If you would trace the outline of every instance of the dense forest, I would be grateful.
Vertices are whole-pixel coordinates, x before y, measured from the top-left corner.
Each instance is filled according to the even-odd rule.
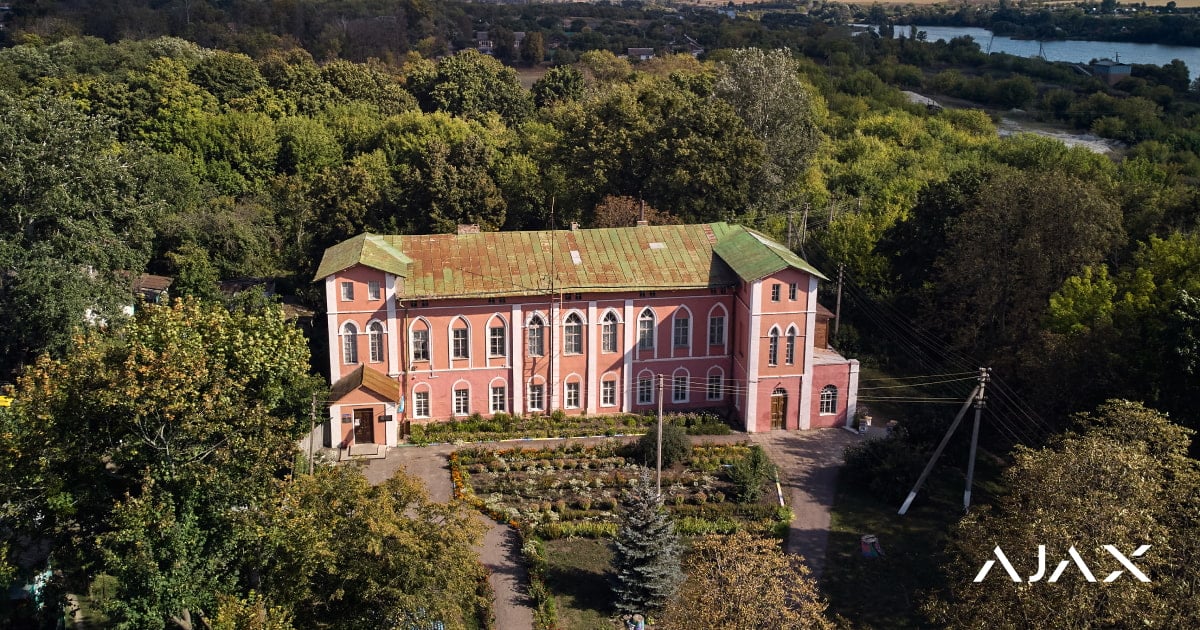
[[[396,3],[177,3],[164,11],[136,3],[14,3],[10,46],[0,50],[0,368],[28,401],[16,413],[0,412],[0,432],[12,437],[0,469],[3,493],[6,523],[24,522],[77,554],[63,556],[67,574],[103,567],[140,591],[115,612],[131,626],[178,612],[178,602],[235,616],[262,595],[315,623],[352,613],[352,602],[379,596],[404,608],[395,589],[353,593],[337,611],[321,607],[346,566],[335,543],[306,547],[300,580],[256,573],[254,553],[285,564],[299,546],[268,525],[300,506],[304,533],[331,518],[318,507],[338,492],[379,510],[378,523],[393,523],[408,509],[455,521],[403,483],[376,491],[329,472],[298,487],[277,482],[293,462],[265,447],[238,464],[209,460],[210,452],[140,451],[122,440],[148,430],[132,418],[195,412],[197,420],[174,438],[203,442],[242,408],[254,410],[243,434],[214,450],[224,458],[262,432],[277,431],[279,451],[305,431],[310,365],[325,365],[291,332],[260,329],[275,306],[257,302],[220,306],[219,279],[266,278],[319,311],[323,300],[310,278],[324,248],[361,232],[442,233],[468,222],[489,230],[612,224],[616,209],[644,199],[660,221],[736,221],[788,240],[827,273],[843,267],[846,282],[839,350],[895,374],[937,374],[993,366],[996,385],[987,440],[998,452],[1016,442],[1073,452],[1121,441],[1118,431],[1076,441],[1052,438],[1075,413],[1116,397],[1137,400],[1168,415],[1110,407],[1099,418],[1135,417],[1134,427],[1200,426],[1200,247],[1196,184],[1200,175],[1200,106],[1183,65],[1135,68],[1134,77],[1111,87],[1059,64],[982,53],[969,39],[935,43],[850,36],[814,11],[800,24],[604,5],[502,6],[408,1]],[[1119,155],[1101,155],[1035,135],[998,136],[996,115],[1015,106],[1056,125],[1083,129],[1123,142]],[[118,343],[104,335],[120,326],[132,276],[147,271],[174,276],[173,294],[195,300],[137,317]],[[437,576],[407,576],[441,610],[469,610],[472,597],[436,598],[444,584],[471,585],[479,578],[465,559]],[[508,32],[541,33],[545,49],[510,46],[499,60],[472,50],[475,30],[504,42]],[[200,554],[188,555],[188,569],[158,575],[155,556],[195,544],[243,571],[233,576]],[[982,108],[933,109],[908,101],[901,88],[968,101]],[[944,419],[912,423],[911,444],[926,449],[946,424]],[[635,64],[611,51],[642,44],[661,47],[659,58]],[[1189,437],[1180,431],[1146,447],[1183,458]],[[84,441],[70,418],[87,408],[104,440]],[[709,49],[702,57],[665,54],[685,33]],[[177,393],[139,365],[196,377]],[[1013,475],[1046,475],[1053,468],[1028,454]],[[951,625],[973,621],[934,602],[929,617]],[[82,497],[63,490],[90,474],[107,481]],[[148,542],[135,534],[171,514],[166,536]],[[134,413],[117,393],[149,397],[159,406]],[[254,375],[236,380],[249,358],[274,357]],[[1189,465],[1172,458],[1160,474],[1182,477]],[[524,83],[506,61],[534,65]],[[404,537],[372,529],[382,547]],[[446,545],[469,544],[470,528]],[[377,559],[361,571],[391,571]],[[197,342],[225,350],[206,357]]]

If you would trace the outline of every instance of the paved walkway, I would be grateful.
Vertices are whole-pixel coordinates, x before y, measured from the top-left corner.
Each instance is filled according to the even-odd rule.
[[[733,443],[748,440],[763,447],[780,469],[781,484],[794,514],[787,541],[787,551],[803,556],[815,579],[819,579],[823,570],[838,469],[844,447],[858,441],[858,437],[842,429],[823,429],[803,432],[775,431],[765,433],[694,437],[692,442]],[[490,582],[495,592],[496,627],[505,630],[521,630],[532,627],[532,609],[524,588],[528,581],[520,554],[518,534],[510,528],[478,515],[488,528],[481,545],[477,547],[481,560],[492,572]],[[390,448],[386,459],[368,460],[363,472],[372,483],[381,483],[401,468],[425,481],[431,500],[449,503],[453,494],[447,459],[448,454],[459,447],[451,445]],[[564,440],[532,440],[491,443],[498,448],[554,446]],[[592,444],[611,438],[572,438],[565,441]]]

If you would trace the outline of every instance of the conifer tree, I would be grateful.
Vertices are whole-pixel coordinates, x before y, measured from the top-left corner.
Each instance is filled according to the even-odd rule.
[[[614,544],[614,564],[616,568],[614,591],[617,608],[622,614],[645,613],[662,608],[673,595],[682,578],[680,567],[680,544],[678,536],[663,506],[648,472],[643,472],[638,484],[627,494],[624,503],[624,521]]]

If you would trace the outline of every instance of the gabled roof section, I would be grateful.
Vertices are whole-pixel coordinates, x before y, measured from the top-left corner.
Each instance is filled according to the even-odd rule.
[[[407,276],[411,259],[401,250],[393,246],[386,237],[370,234],[361,234],[331,247],[326,250],[313,280],[320,280],[332,274],[360,264],[400,276]]]
[[[365,365],[361,364],[355,370],[339,379],[331,388],[329,400],[333,402],[338,402],[352,392],[360,388],[364,388],[380,396],[389,401],[397,401],[399,397],[399,382]]]
[[[716,254],[730,266],[742,281],[751,282],[787,268],[792,268],[804,271],[824,280],[829,279],[785,246],[772,240],[761,233],[739,226],[729,226],[730,230],[717,244],[713,249]]]

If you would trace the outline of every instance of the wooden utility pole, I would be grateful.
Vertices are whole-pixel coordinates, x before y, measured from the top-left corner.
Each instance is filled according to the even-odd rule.
[[[787,245],[790,250],[794,250],[796,246],[794,218],[794,210],[789,209],[787,213]]]
[[[804,254],[804,248],[806,240],[807,224],[811,204],[807,202],[804,205],[800,231],[799,244],[801,253]]]
[[[833,336],[836,340],[840,327],[840,310],[842,299],[844,272],[844,264],[839,263],[838,270],[838,284],[835,308],[835,318]]]
[[[308,473],[313,475],[314,459],[314,448],[315,436],[316,416],[317,394],[314,392],[311,399],[310,416],[310,429],[308,455]]]
[[[658,404],[657,427],[657,447],[656,476],[657,496],[661,499],[662,448],[663,426],[663,405],[664,383],[664,374],[658,374]]]
[[[985,391],[986,385],[990,379],[990,368],[980,368],[978,389],[978,393],[975,402],[975,408],[974,421],[970,446],[966,483],[963,498],[963,505],[964,513],[968,513],[970,505],[976,457],[978,437],[980,426],[981,411],[985,404]]]

